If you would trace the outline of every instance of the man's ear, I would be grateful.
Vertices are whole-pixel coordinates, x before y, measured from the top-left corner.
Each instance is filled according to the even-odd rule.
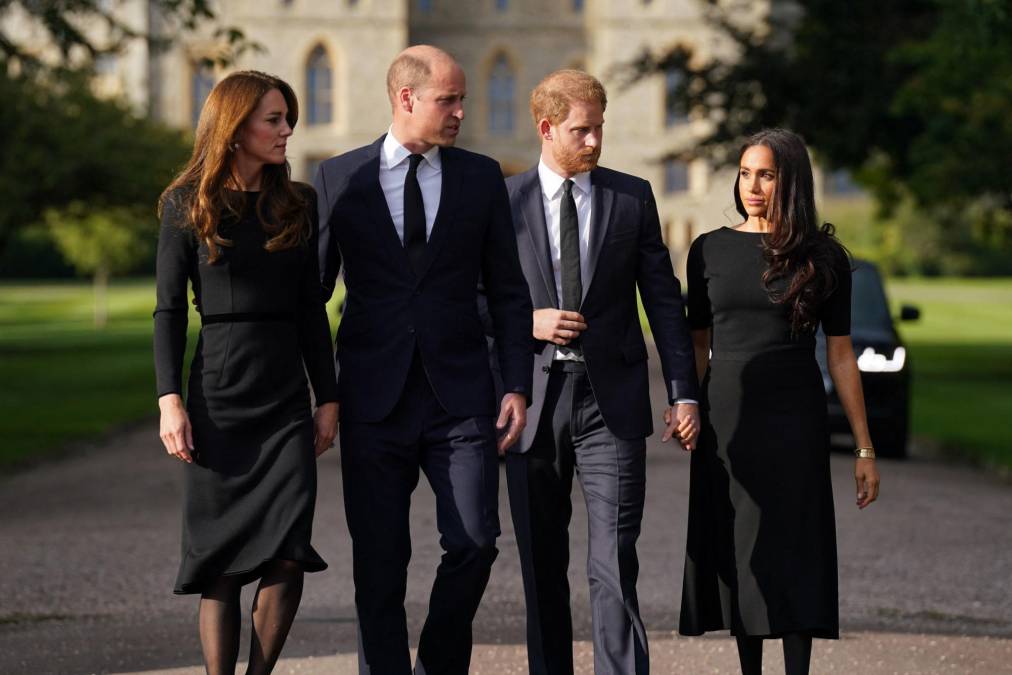
[[[402,87],[398,93],[398,103],[402,111],[409,113],[413,112],[412,90],[408,87]]]
[[[538,122],[538,128],[539,136],[544,140],[550,141],[553,139],[552,126],[548,119],[544,118]]]

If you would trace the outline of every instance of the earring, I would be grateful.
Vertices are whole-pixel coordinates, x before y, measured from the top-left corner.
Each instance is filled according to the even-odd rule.
[[[230,147],[233,152],[237,152],[239,148],[239,143],[235,141]]]

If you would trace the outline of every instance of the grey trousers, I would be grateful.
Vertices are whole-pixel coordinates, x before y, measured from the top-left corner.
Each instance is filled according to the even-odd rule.
[[[583,364],[556,361],[549,378],[545,403],[532,447],[526,454],[510,453],[507,457],[507,479],[513,519],[520,553],[527,608],[527,633],[530,674],[535,675],[570,675],[573,671],[570,596],[567,574],[569,559],[568,528],[572,513],[571,488],[575,471],[583,490],[589,521],[589,546],[587,564],[592,610],[595,675],[645,675],[649,670],[646,632],[640,617],[636,589],[639,566],[636,550],[645,499],[645,439],[626,440],[615,437],[605,426]]]

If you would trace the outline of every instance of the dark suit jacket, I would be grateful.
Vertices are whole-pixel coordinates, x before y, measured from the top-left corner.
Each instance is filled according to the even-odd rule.
[[[476,300],[479,275],[483,279],[498,347],[499,363],[506,391],[530,396],[532,363],[531,349],[532,313],[530,296],[519,265],[516,243],[509,221],[509,207],[500,167],[493,159],[455,148],[441,148],[442,184],[439,210],[427,245],[422,272],[416,277],[393,224],[379,180],[379,158],[384,137],[374,143],[322,162],[315,179],[320,211],[320,267],[325,296],[330,298],[343,263],[347,302],[337,337],[338,387],[343,419],[370,423],[383,419],[398,401],[416,348],[437,398],[450,415],[464,417],[494,414],[496,405],[486,343]]]
[[[589,280],[583,280],[584,293],[580,311],[589,326],[580,337],[588,373],[599,408],[610,431],[619,438],[632,439],[651,435],[653,428],[648,385],[647,352],[638,316],[636,291],[638,287],[650,323],[666,381],[669,399],[698,398],[693,349],[684,313],[679,282],[674,275],[668,251],[661,238],[657,207],[648,181],[601,167],[591,171],[592,195],[592,223],[588,250]],[[539,176],[536,167],[506,180],[521,263],[536,308],[559,308],[551,258]],[[555,346],[549,342],[535,341],[533,395],[526,428],[517,452],[529,449],[537,429]]]

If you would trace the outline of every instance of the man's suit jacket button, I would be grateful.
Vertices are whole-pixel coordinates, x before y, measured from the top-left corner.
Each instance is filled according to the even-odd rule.
[[[542,367],[542,371],[545,373],[550,373],[551,367],[546,365]]]
[[[408,326],[407,332],[410,334],[414,334],[415,332],[415,330],[413,326]]]

